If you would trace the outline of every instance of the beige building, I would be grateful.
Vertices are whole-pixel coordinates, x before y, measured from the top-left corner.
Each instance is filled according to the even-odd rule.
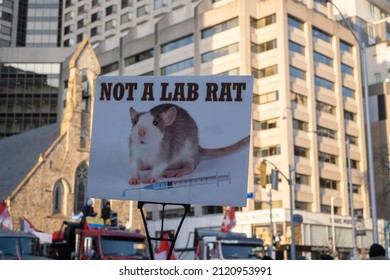
[[[359,53],[359,48],[350,31],[336,22],[330,8],[319,1],[289,1],[285,0],[247,1],[222,0],[218,1],[192,1],[190,5],[179,6],[159,18],[130,28],[119,41],[119,47],[114,47],[109,38],[95,47],[104,75],[252,75],[255,79],[252,114],[253,120],[252,149],[248,191],[254,195],[238,215],[243,215],[235,230],[258,235],[269,228],[269,184],[264,187],[260,186],[261,176],[258,166],[263,159],[273,163],[288,178],[291,170],[293,182],[293,212],[303,216],[303,222],[295,227],[298,254],[314,254],[329,250],[332,236],[331,225],[336,223],[335,239],[337,251],[345,251],[340,257],[346,257],[352,246],[352,239],[346,151],[350,150],[354,211],[363,216],[366,233],[358,247],[367,248],[372,240],[369,198],[367,183],[367,171]],[[280,236],[282,245],[290,244],[290,193],[287,181],[280,177],[279,190],[272,190],[273,208],[280,213],[280,219],[274,219],[273,231]],[[196,227],[219,228],[223,216],[219,207],[194,205],[185,223],[176,247],[184,247],[189,233]],[[151,207],[148,214],[150,231],[158,231],[161,213],[157,207]],[[183,210],[172,208],[169,213],[168,225],[174,230],[175,216],[179,218]],[[269,181],[272,165],[268,163],[266,173]],[[332,200],[336,219],[331,217]],[[346,145],[348,138],[350,145],[348,150]],[[252,219],[252,215],[263,218]]]
[[[87,199],[88,173],[90,145],[91,125],[93,109],[93,95],[96,77],[100,72],[100,66],[89,41],[86,37],[69,61],[69,75],[66,105],[61,122],[23,133],[0,141],[1,167],[1,199],[6,199],[11,213],[14,229],[20,229],[19,219],[25,217],[30,220],[36,229],[49,233],[60,229],[63,220],[69,220],[72,215],[81,212]],[[126,201],[111,201],[111,209],[118,213],[118,221],[120,225],[143,230],[140,213],[133,207],[133,203]],[[101,200],[95,199],[93,205],[99,216],[102,205]],[[90,104],[82,95],[91,97]]]

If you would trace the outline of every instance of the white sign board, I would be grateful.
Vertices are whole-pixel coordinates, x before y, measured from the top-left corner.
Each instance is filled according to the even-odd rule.
[[[251,120],[253,79],[248,76],[213,76],[157,77],[151,76],[129,77],[113,77],[103,76],[97,78],[93,120],[87,197],[186,204],[243,206],[246,204]]]

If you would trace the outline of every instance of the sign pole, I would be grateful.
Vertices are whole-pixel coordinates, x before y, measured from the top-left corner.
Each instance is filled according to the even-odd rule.
[[[166,260],[170,260],[180,230],[185,218],[190,210],[191,206],[190,204],[180,204],[162,203],[150,202],[138,201],[138,209],[140,210],[145,229],[151,259],[154,260],[154,254],[152,244],[152,240],[163,241],[170,241],[170,248]],[[163,238],[164,233],[164,229],[165,207],[168,205],[178,205],[184,207],[184,213],[173,238]],[[162,205],[162,215],[161,222],[160,237],[152,237],[149,232],[145,215],[142,207],[146,204],[158,204]]]

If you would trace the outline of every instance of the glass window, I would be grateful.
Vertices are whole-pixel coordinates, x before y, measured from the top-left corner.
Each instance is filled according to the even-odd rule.
[[[320,136],[326,137],[334,139],[336,138],[336,131],[331,129],[326,128],[321,126],[317,126],[317,135]]]
[[[317,89],[323,87],[321,88],[325,88],[329,90],[334,90],[334,83],[330,81],[325,79],[318,76],[315,76],[315,85]]]
[[[251,27],[256,28],[256,29],[264,27],[274,23],[276,23],[276,15],[274,14],[258,19],[252,18],[249,20],[251,21],[250,23]]]
[[[308,123],[297,119],[293,119],[293,128],[298,130],[307,131],[308,131]]]
[[[201,33],[201,38],[204,39],[212,36],[218,33],[228,30],[237,26],[238,26],[238,19],[237,17],[221,23],[208,28],[202,30]]]
[[[149,9],[150,11],[149,5],[144,5],[138,8],[137,9],[137,17],[139,17],[149,14]]]
[[[265,104],[271,102],[277,101],[278,99],[278,91],[272,91],[274,92],[265,93],[260,95],[256,95],[256,93],[253,97],[253,103],[256,104],[260,104],[258,105]]]
[[[291,92],[291,102],[298,104],[300,104],[306,106],[307,106],[307,97],[303,95],[293,92]]]
[[[288,18],[288,26],[291,27],[296,28],[302,30],[303,30],[304,25],[302,21],[296,18],[289,15]]]
[[[354,98],[355,96],[355,94],[354,90],[351,89],[343,86],[342,88],[342,92],[344,97],[349,97]]]
[[[336,114],[336,107],[331,105],[317,100],[316,103],[316,109],[319,111],[327,113],[334,115]]]
[[[310,185],[310,176],[298,173],[296,173],[295,176],[295,180],[296,184],[299,184]]]
[[[153,49],[149,49],[149,50],[144,51],[140,53],[133,55],[129,57],[125,58],[125,66],[128,66],[145,60],[150,58],[154,57],[154,51]]]
[[[321,162],[325,162],[333,164],[337,164],[337,158],[339,158],[335,155],[330,154],[322,152],[319,152],[318,155],[318,160]]]
[[[290,66],[290,77],[297,78],[304,80],[306,80],[306,72],[302,70],[292,66]]]
[[[121,7],[122,9],[126,7],[134,5],[133,4],[133,0],[121,0]]]
[[[314,52],[314,61],[318,63],[322,63],[327,65],[331,67],[333,66],[333,59],[330,58],[320,53],[316,52]]]
[[[280,145],[276,145],[274,146],[266,147],[262,147],[261,150],[261,157],[265,157],[269,156],[278,155],[281,153]]]
[[[123,24],[127,22],[130,22],[133,18],[133,13],[131,12],[127,12],[129,13],[122,14],[121,17],[121,24]]]
[[[167,75],[193,67],[193,58],[189,58],[191,59],[188,59],[181,61],[175,63],[164,67],[160,69],[161,75]]]
[[[205,53],[201,55],[201,62],[203,63],[208,62],[220,57],[225,56],[230,54],[235,53],[239,51],[239,45],[240,44],[237,43],[227,46]]]
[[[305,51],[305,47],[299,44],[292,41],[289,41],[289,49],[290,51],[304,55]]]
[[[342,63],[341,66],[342,75],[345,76],[345,75],[349,75],[353,76],[353,68],[347,65]]]
[[[254,53],[260,53],[277,48],[277,40],[275,39],[273,40],[259,44],[251,43],[251,51]]]
[[[294,146],[294,155],[297,156],[308,158],[309,158],[309,149],[302,147],[298,146]]]
[[[262,121],[260,122],[260,126],[262,130],[266,130],[274,128],[278,127],[277,126],[277,119],[269,119],[271,120]]]
[[[76,170],[75,179],[74,208],[74,212],[81,212],[83,211],[84,203],[86,199],[86,192],[88,173],[88,166],[86,162],[82,162],[77,168]]]
[[[106,8],[106,16],[108,16],[112,14],[115,14],[117,11],[117,5],[112,5]]]
[[[349,43],[343,42],[345,41],[340,40],[340,46],[341,52],[345,52],[352,53],[352,47]]]
[[[258,69],[252,68],[252,74],[254,77],[259,79],[274,75],[275,75],[279,72],[278,71],[277,65],[273,65],[262,69]]]
[[[349,139],[350,144],[355,144],[355,146],[358,142],[358,138],[354,136],[346,134],[345,137],[346,140]]]
[[[156,10],[161,8],[165,6],[166,4],[166,0],[154,0],[154,9]]]
[[[344,111],[344,120],[351,121],[356,121],[356,114],[352,112],[345,110]]]
[[[338,190],[338,185],[340,184],[336,181],[328,179],[320,178],[320,187],[322,188],[326,188],[331,189]]]
[[[193,43],[193,34],[186,36],[161,45],[161,53],[165,53],[176,49]]]
[[[115,29],[117,25],[117,21],[114,19],[110,20],[105,23],[105,31],[108,31],[112,29]]]
[[[101,12],[97,12],[91,15],[91,22],[94,22],[101,19]]]
[[[64,190],[64,188],[61,181],[58,181],[55,185],[53,194],[54,194],[53,214],[54,213],[62,213],[63,209]]]
[[[325,32],[321,30],[314,27],[313,27],[312,31],[313,37],[324,41],[330,43],[331,43],[331,36]]]

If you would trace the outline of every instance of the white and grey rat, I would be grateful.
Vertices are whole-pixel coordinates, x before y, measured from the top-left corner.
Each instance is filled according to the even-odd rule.
[[[201,156],[214,156],[223,155],[238,149],[250,141],[250,137],[248,136],[232,145],[226,147],[215,149],[206,149],[199,146],[198,128],[195,121],[186,110],[179,106],[167,103],[155,106],[148,112],[137,112],[134,108],[130,108],[130,115],[132,124],[132,128],[129,143],[131,170],[131,177],[129,181],[131,185],[141,184],[140,171],[147,170],[151,170],[150,174],[141,182],[145,184],[151,184],[156,182],[160,176],[168,178],[179,177],[190,173],[198,166]]]

